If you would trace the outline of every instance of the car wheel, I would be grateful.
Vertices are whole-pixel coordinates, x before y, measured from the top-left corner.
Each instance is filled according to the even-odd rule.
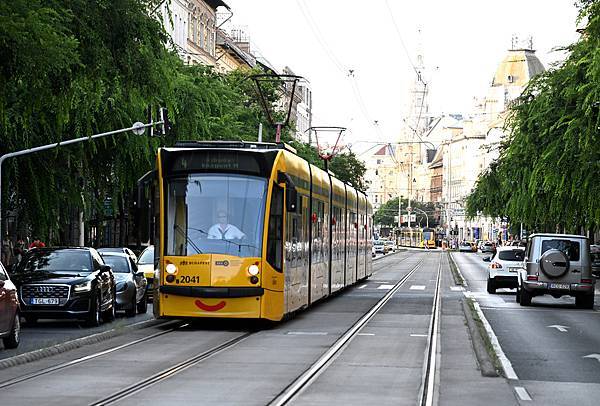
[[[107,322],[115,320],[116,316],[116,293],[114,290],[112,293],[112,299],[110,308],[104,312],[103,311],[102,317],[105,322]]]
[[[97,292],[92,299],[91,304],[86,321],[86,324],[91,327],[95,327],[100,325],[101,315],[101,309],[100,296]]]
[[[35,325],[37,323],[38,319],[37,317],[31,316],[24,316],[25,320],[28,325]]]
[[[141,300],[137,305],[137,312],[141,314],[143,314],[147,313],[147,308],[148,298],[146,294],[144,294]]]
[[[531,305],[532,297],[531,293],[530,293],[525,289],[520,289],[520,305],[523,306],[527,306]]]
[[[126,317],[134,317],[136,314],[136,292],[134,291],[130,301],[129,308],[125,309],[125,313]]]
[[[594,295],[592,294],[590,295],[580,295],[576,296],[576,307],[584,309],[593,309],[594,303]]]
[[[13,349],[18,347],[20,340],[20,316],[18,312],[17,312],[14,319],[12,328],[9,335],[3,339],[3,344],[6,349]]]
[[[487,292],[490,294],[495,294],[496,292],[496,288],[494,280],[488,277],[487,282]]]

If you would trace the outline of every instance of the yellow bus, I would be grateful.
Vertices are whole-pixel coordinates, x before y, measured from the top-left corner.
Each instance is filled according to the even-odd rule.
[[[293,149],[283,144],[215,141],[211,142],[182,142],[171,148],[160,148],[157,155],[157,169],[139,180],[139,206],[148,212],[147,219],[150,243],[155,244],[154,313],[157,318],[242,318],[279,320],[371,275],[372,208],[363,192],[358,191],[296,155]]]

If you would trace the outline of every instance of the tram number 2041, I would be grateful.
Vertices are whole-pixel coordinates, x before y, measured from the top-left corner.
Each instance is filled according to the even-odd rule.
[[[177,277],[176,283],[200,283],[200,276],[194,276],[184,275],[186,276],[180,276],[178,279]]]

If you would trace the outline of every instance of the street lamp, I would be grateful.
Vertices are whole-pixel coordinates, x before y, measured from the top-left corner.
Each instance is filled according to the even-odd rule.
[[[152,137],[154,126],[160,125],[162,135],[165,135],[169,127],[169,122],[166,108],[159,109],[160,121],[153,121],[151,117],[149,124],[144,124],[140,122],[136,122],[130,127],[79,138],[67,140],[55,143],[13,152],[5,154],[0,156],[0,235],[4,237],[3,230],[2,205],[2,164],[6,159],[29,154],[63,146],[92,140],[98,138],[132,131],[136,135],[140,135],[144,134],[146,128],[150,128]]]

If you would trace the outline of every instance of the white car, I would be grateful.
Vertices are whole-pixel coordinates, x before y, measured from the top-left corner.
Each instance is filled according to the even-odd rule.
[[[385,254],[385,242],[381,240],[375,240],[373,243],[374,250],[376,254],[378,253]]]
[[[505,247],[498,247],[496,254],[492,257],[485,257],[483,261],[490,262],[488,268],[487,291],[491,294],[496,293],[496,289],[501,288],[517,288],[518,282],[518,270],[523,267],[524,253],[524,247],[507,246]]]

